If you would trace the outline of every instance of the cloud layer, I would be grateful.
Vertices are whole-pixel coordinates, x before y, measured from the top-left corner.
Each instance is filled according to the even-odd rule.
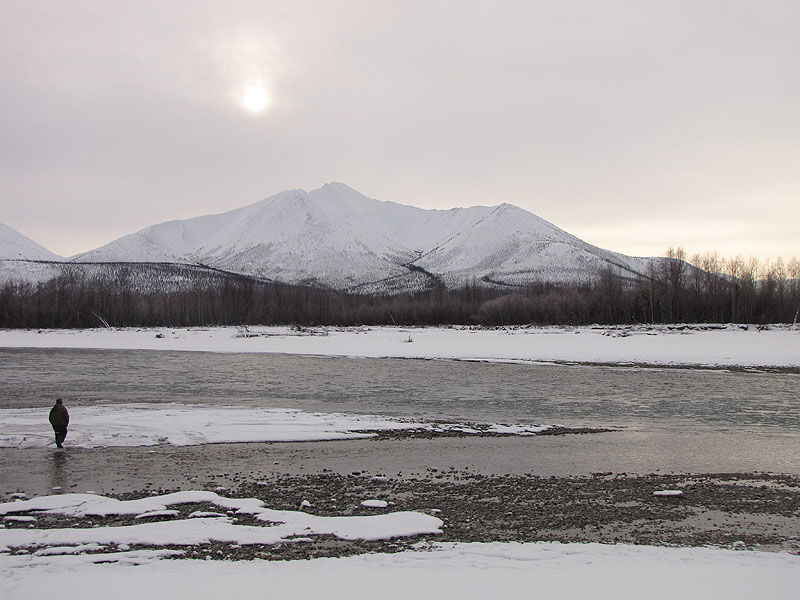
[[[2,221],[58,253],[72,255],[158,221],[228,210],[290,188],[312,189],[329,180],[344,181],[371,196],[432,209],[509,202],[526,208],[592,243],[630,254],[658,254],[668,245],[762,255],[797,254],[800,135],[800,79],[796,67],[800,13],[794,1],[740,2],[515,2],[302,2],[194,1],[114,3],[84,0],[62,4],[34,1],[6,6],[6,28],[0,42],[0,98]],[[262,113],[244,110],[242,96],[253,86],[263,86],[270,103]]]

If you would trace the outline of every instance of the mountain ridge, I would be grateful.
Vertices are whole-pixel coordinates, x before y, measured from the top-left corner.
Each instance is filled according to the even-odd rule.
[[[491,286],[517,286],[536,282],[571,283],[594,280],[609,267],[629,276],[645,275],[652,259],[631,257],[593,246],[530,212],[510,204],[446,209],[428,209],[369,198],[343,183],[333,182],[308,192],[299,189],[287,190],[251,204],[221,213],[159,223],[121,237],[105,245],[69,258],[69,263],[164,262],[202,265],[235,273],[289,283],[317,285],[346,291],[369,292],[413,291],[441,284],[453,288],[475,280]]]

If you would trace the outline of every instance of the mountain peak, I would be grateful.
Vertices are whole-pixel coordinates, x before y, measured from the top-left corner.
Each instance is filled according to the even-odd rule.
[[[0,259],[5,260],[27,260],[58,261],[63,260],[63,257],[59,256],[12,228],[0,222]]]
[[[516,286],[537,281],[568,282],[591,280],[611,265],[632,272],[645,272],[644,261],[601,250],[572,236],[528,211],[507,203],[448,210],[430,210],[369,198],[344,183],[334,181],[308,192],[297,190],[282,192],[251,205],[220,214],[154,225],[75,258],[81,262],[156,262],[199,263],[224,270],[291,283],[310,283],[338,289],[360,291],[408,291],[441,284],[455,287],[476,279],[488,285]]]
[[[307,193],[308,197],[321,202],[351,201],[360,202],[372,200],[346,184],[339,182],[330,182]]]
[[[341,191],[346,191],[360,195],[362,195],[358,191],[344,183],[336,181],[324,183],[320,188],[317,188],[317,190],[328,189],[333,189]]]

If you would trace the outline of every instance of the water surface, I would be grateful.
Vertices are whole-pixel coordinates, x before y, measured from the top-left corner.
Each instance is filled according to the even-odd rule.
[[[55,397],[63,397],[67,405],[132,402],[183,402],[299,408],[310,411],[365,413],[431,419],[617,427],[622,431],[578,443],[575,435],[559,445],[566,454],[579,448],[593,456],[573,456],[585,469],[595,466],[600,471],[614,456],[614,466],[622,469],[629,453],[648,457],[647,465],[673,469],[730,470],[736,468],[794,472],[800,469],[800,374],[760,373],[678,369],[639,369],[614,367],[513,364],[426,360],[337,358],[272,354],[228,354],[187,352],[36,349],[0,350],[0,407],[49,407]]]

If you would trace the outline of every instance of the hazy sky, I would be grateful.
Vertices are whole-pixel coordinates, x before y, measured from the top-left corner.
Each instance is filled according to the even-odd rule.
[[[594,244],[630,254],[659,255],[669,246],[762,256],[800,255],[800,0],[673,0],[444,1],[95,0],[0,0],[0,220],[60,255],[73,255],[157,222],[227,211],[291,188],[313,189],[329,181],[342,181],[371,197],[429,208],[513,203]]]

